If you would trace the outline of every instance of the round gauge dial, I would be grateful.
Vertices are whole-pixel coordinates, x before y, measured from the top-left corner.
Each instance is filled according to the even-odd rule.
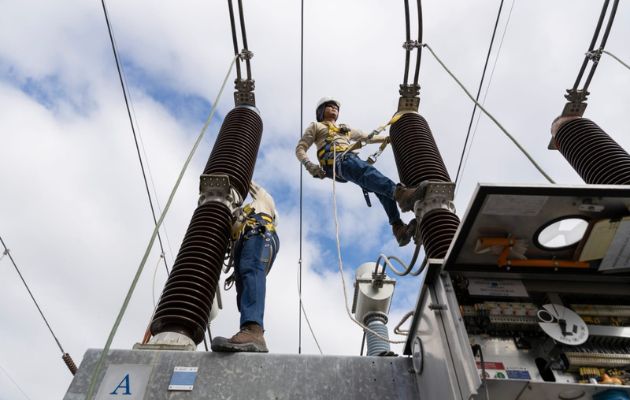
[[[561,305],[555,304],[546,304],[538,313],[539,325],[545,333],[558,342],[569,345],[579,345],[584,343],[588,338],[589,334],[587,325],[577,313]]]

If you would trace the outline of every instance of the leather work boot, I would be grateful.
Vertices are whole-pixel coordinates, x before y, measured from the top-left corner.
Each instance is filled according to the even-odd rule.
[[[268,349],[263,336],[264,332],[261,326],[255,323],[246,323],[241,329],[241,330],[229,339],[222,337],[217,337],[212,340],[211,349],[216,352],[262,352],[267,353]]]
[[[405,212],[413,210],[416,194],[417,188],[408,188],[402,184],[397,184],[393,194],[394,199],[398,204],[401,211]]]
[[[414,222],[412,229],[412,223],[408,224],[408,225],[399,220],[392,225],[392,231],[400,247],[407,245],[410,241],[415,231],[415,218],[411,221]]]

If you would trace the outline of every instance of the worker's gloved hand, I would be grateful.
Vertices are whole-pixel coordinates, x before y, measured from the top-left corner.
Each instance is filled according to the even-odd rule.
[[[309,161],[305,161],[304,165],[308,172],[314,177],[322,179],[326,177],[325,171],[317,164],[313,163]]]

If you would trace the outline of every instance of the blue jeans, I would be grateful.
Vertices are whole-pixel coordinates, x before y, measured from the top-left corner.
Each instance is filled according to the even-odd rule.
[[[235,284],[237,292],[237,307],[241,314],[240,323],[241,328],[245,323],[253,322],[263,327],[266,286],[266,275],[269,271],[274,261],[279,248],[279,239],[275,232],[271,233],[261,228],[254,228],[241,236],[236,244],[234,260],[235,276]]]
[[[353,153],[348,153],[344,156],[338,156],[336,162],[336,175],[346,180],[354,183],[366,190],[375,194],[381,203],[387,215],[390,225],[400,220],[400,214],[396,203],[393,194],[396,187],[395,183],[378,171],[375,167],[363,160]],[[332,166],[325,166],[326,176],[332,179],[333,175],[333,170]]]

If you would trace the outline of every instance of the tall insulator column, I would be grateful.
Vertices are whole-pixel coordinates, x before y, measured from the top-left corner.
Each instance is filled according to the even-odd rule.
[[[390,129],[390,138],[401,183],[408,187],[418,187],[421,183],[438,182],[450,183],[451,180],[427,122],[422,116],[414,112],[408,112],[392,125]],[[419,220],[420,235],[426,252],[428,258],[444,258],[459,224],[459,219],[455,213],[448,209],[437,207],[423,215]]]
[[[562,124],[555,135],[555,144],[561,153],[587,184],[621,184],[626,185],[630,184],[630,155],[621,147],[595,123],[585,118],[577,118]]]
[[[228,246],[232,221],[231,203],[235,200],[228,195],[225,199],[202,194],[200,204],[194,213],[151,323],[150,327],[152,335],[168,332],[183,334],[198,344],[203,340],[224,257]],[[256,108],[249,106],[237,106],[226,116],[204,171],[204,175],[229,177],[230,187],[240,195],[240,202],[247,196],[262,135],[262,121]]]

